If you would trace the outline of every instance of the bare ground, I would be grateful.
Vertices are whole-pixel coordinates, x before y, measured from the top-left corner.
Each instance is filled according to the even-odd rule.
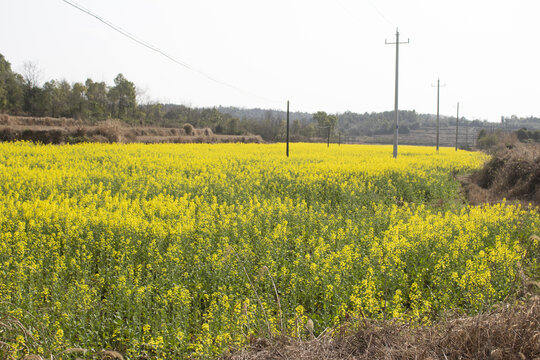
[[[525,205],[540,206],[540,145],[530,144],[521,144],[517,143],[494,150],[491,158],[479,172],[459,178],[463,186],[463,191],[469,203],[475,205],[480,205],[484,203],[496,203],[504,200],[520,202]]]
[[[431,326],[413,327],[409,325],[386,321],[363,322],[354,329],[352,325],[327,332],[315,339],[304,341],[286,338],[271,340],[256,340],[249,348],[223,357],[224,360],[317,359],[349,359],[353,360],[382,359],[394,360],[477,359],[482,360],[523,359],[540,359],[540,297],[537,296],[513,305],[503,305],[486,313],[470,317],[450,317]]]

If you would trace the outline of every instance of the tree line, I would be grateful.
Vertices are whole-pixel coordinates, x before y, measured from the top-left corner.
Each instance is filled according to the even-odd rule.
[[[184,105],[151,103],[140,103],[136,100],[138,95],[136,85],[120,73],[114,78],[113,85],[95,81],[90,78],[83,82],[70,83],[65,80],[48,80],[40,87],[37,68],[27,63],[22,75],[13,71],[9,62],[0,53],[0,113],[41,117],[63,117],[80,119],[86,123],[94,123],[109,119],[118,119],[128,124],[137,125],[180,127],[188,123],[198,128],[209,127],[214,133],[235,135],[252,134],[260,135],[265,141],[284,141],[286,132],[286,114],[284,110],[248,109],[233,107],[193,108]],[[347,136],[369,136],[393,133],[394,123],[394,111],[365,113],[361,114],[348,111],[340,114],[329,114],[321,110],[313,114],[302,112],[291,112],[290,117],[290,132],[292,141],[309,141],[317,138],[326,139],[329,129],[332,136],[339,134]],[[404,110],[400,112],[400,133],[405,134],[418,129],[435,127],[435,116]],[[454,126],[455,118],[440,116],[441,127]],[[478,120],[470,121],[460,118],[460,122],[481,128],[486,123]],[[535,122],[537,118],[528,118],[527,122]],[[513,122],[520,120],[512,117]]]
[[[23,76],[13,71],[9,62],[0,53],[0,111],[16,115],[26,115],[40,117],[69,117],[78,119],[99,120],[114,118],[125,120],[134,118],[138,116],[138,110],[135,85],[125,78],[122,74],[118,74],[114,80],[114,86],[109,86],[103,82],[95,82],[91,79],[87,79],[84,83],[78,82],[71,84],[64,80],[50,80],[39,86],[35,72],[32,66],[27,67],[29,72]]]

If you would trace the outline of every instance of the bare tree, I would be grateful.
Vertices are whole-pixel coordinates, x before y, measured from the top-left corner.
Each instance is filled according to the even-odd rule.
[[[42,77],[42,72],[39,68],[36,62],[28,61],[23,64],[23,77],[25,81],[26,84],[31,87],[38,87],[41,81]]]

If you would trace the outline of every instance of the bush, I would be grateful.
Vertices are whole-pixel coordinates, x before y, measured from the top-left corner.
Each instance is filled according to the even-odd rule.
[[[183,128],[187,136],[188,135],[193,135],[194,133],[194,128],[191,124],[187,123],[183,125]]]
[[[496,133],[489,133],[482,137],[481,137],[479,133],[479,137],[477,143],[479,148],[486,149],[495,146],[498,142],[498,137]],[[483,131],[479,132],[482,133],[482,132]]]

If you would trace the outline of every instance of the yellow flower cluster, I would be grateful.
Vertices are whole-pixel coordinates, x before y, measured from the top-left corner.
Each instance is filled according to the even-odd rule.
[[[303,338],[347,319],[392,317],[423,322],[450,308],[474,312],[505,298],[517,288],[516,275],[523,267],[535,265],[539,243],[524,245],[531,234],[540,232],[539,213],[507,204],[477,207],[465,206],[459,199],[455,175],[480,167],[486,158],[479,154],[442,148],[438,154],[431,148],[402,146],[399,159],[392,159],[390,146],[341,145],[329,148],[320,144],[292,144],[290,158],[284,157],[284,145],[229,144],[100,145],[46,146],[23,143],[0,143],[0,311],[10,312],[32,327],[33,338],[13,337],[11,344],[22,353],[38,349],[57,353],[67,346],[91,349],[115,349],[130,357],[141,355],[153,358],[211,357],[247,343],[255,336],[282,333]]]

